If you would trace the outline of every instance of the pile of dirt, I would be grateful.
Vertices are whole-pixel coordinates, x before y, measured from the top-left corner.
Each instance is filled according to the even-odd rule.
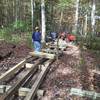
[[[28,54],[32,49],[28,47],[25,43],[15,45],[15,44],[5,42],[5,41],[1,42],[0,43],[0,73],[1,71],[0,75],[1,74],[6,71],[10,69],[12,67],[18,63],[28,55]]]
[[[14,44],[8,43],[4,41],[0,42],[0,59],[6,58],[6,57],[10,56],[13,52],[13,50],[16,46]]]

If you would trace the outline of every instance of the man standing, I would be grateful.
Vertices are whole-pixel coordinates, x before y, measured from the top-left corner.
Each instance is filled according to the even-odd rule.
[[[39,31],[39,27],[35,27],[35,32],[33,32],[32,37],[32,41],[34,45],[34,51],[39,52],[41,51],[41,33]]]

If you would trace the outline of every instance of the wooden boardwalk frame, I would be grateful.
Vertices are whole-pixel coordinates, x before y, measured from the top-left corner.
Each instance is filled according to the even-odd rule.
[[[34,100],[34,96],[35,96],[38,89],[46,74],[50,66],[54,60],[49,60],[49,61],[45,63],[45,66],[40,73],[37,79],[33,85],[30,91],[24,100]]]
[[[39,57],[38,58],[37,60],[36,58],[36,62],[34,59],[33,63],[34,62],[33,64],[28,63],[27,64],[28,60],[30,61],[31,59],[29,60],[28,58],[24,59],[19,63],[12,68],[10,69],[0,76],[0,83],[6,82],[9,78],[13,76],[16,72],[22,68],[24,68],[28,70],[16,83],[11,86],[7,86],[5,85],[0,87],[0,92],[2,95],[0,96],[0,100],[9,100],[14,96],[26,96],[25,99],[26,100],[33,100],[33,99],[35,96],[37,92],[39,87],[43,80],[46,75],[46,74],[50,67],[49,67],[55,59],[55,54],[50,54],[41,52],[37,53],[36,52],[32,52],[30,53],[31,57],[35,55],[35,58]],[[31,89],[25,88],[21,88],[23,85],[30,81],[30,77],[36,74],[37,69],[38,71],[38,66],[41,65],[42,65],[42,69],[40,71],[39,75],[38,75],[36,80],[34,80],[34,83]],[[30,69],[25,68],[28,67]],[[26,67],[25,66],[26,64]]]
[[[25,81],[30,75],[35,73],[35,72],[38,67],[38,65],[42,63],[43,62],[43,58],[42,58],[38,59],[38,60],[33,66],[28,73],[15,84],[6,92],[0,97],[0,100],[9,100],[12,95],[18,91],[18,90]],[[27,79],[27,81],[28,81],[28,80]]]

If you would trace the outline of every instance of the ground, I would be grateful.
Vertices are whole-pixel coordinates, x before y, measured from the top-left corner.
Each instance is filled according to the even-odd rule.
[[[28,55],[29,51],[33,50],[32,49],[28,47],[25,43],[16,44],[8,43],[4,41],[2,42],[0,42],[0,74],[1,74],[9,69],[18,63]]]
[[[41,90],[42,89],[46,91],[44,97],[43,96],[42,100],[91,100],[88,98],[84,98],[77,96],[70,96],[70,89],[73,88],[78,88],[86,90],[92,90],[98,92],[100,92],[100,88],[97,81],[100,79],[98,76],[94,79],[96,79],[95,81],[93,78],[94,73],[93,75],[92,69],[93,71],[99,63],[100,59],[96,58],[95,54],[89,50],[86,50],[80,51],[79,47],[74,45],[69,45],[67,49],[61,57],[52,64],[50,69],[41,86]],[[1,42],[0,45],[0,73],[2,73],[9,69],[10,68],[15,65],[19,62],[25,57],[27,56],[29,51],[32,51],[32,49],[27,46],[23,43],[18,45],[10,44],[9,44],[5,42]]]
[[[94,55],[93,57],[93,53],[88,50],[85,50],[81,52],[78,46],[76,46],[70,45],[64,53],[64,55],[57,61],[55,61],[53,65],[52,65],[50,70],[43,85],[42,84],[42,88],[46,91],[45,96],[41,99],[44,100],[92,100],[88,98],[83,98],[76,96],[70,96],[70,89],[73,88],[79,88],[85,90],[90,90],[88,91],[94,90],[92,91],[100,92],[100,87],[98,87],[98,91],[94,84],[95,82],[94,78],[93,80],[93,75],[94,75],[92,71],[93,70],[96,68],[95,65],[97,63],[95,57]]]

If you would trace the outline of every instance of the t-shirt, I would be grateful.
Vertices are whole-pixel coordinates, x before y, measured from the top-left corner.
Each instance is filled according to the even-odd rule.
[[[34,32],[32,35],[32,40],[35,41],[41,42],[41,33],[39,32]]]

